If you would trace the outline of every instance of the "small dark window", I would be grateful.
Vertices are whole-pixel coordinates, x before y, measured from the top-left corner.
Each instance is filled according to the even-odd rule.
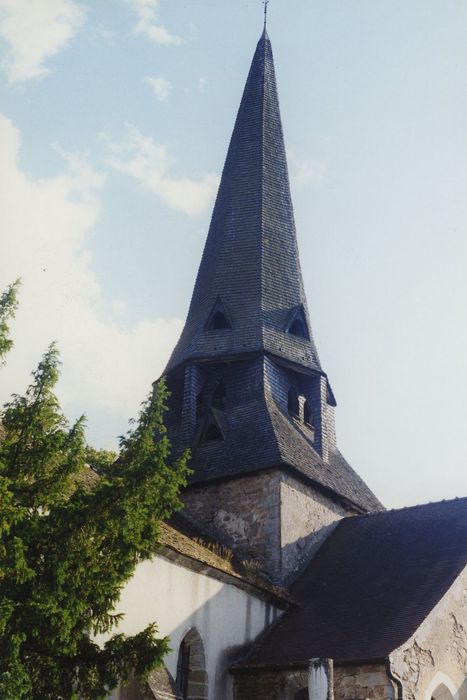
[[[213,406],[221,409],[225,407],[226,390],[225,385],[221,380],[217,384],[213,394]]]
[[[223,330],[230,329],[231,325],[225,315],[221,311],[217,311],[212,318],[211,328],[215,330]]]
[[[288,394],[288,410],[291,415],[295,417],[299,417],[299,400],[297,392],[294,387],[290,387]]]
[[[303,415],[305,425],[306,423],[309,427],[313,427],[313,414],[309,404],[308,400],[305,400],[304,405],[304,413]]]
[[[205,432],[203,442],[212,442],[222,440],[222,435],[219,429],[214,423],[208,426]]]
[[[181,643],[179,650],[177,665],[176,686],[176,690],[181,694],[182,698],[187,698],[189,673],[190,673],[190,646],[186,640],[184,639]]]
[[[204,395],[203,391],[200,391],[197,396],[196,403],[196,416],[197,414],[198,418],[202,411],[204,400]]]
[[[308,339],[308,335],[305,324],[300,318],[296,318],[292,323],[289,328],[289,332],[290,334],[303,339]]]

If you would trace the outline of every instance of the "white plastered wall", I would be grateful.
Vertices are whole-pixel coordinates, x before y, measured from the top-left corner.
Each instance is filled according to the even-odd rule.
[[[252,641],[278,617],[279,609],[232,584],[224,582],[205,574],[194,571],[159,555],[151,561],[144,561],[138,565],[134,575],[122,591],[120,602],[115,611],[124,614],[124,619],[113,631],[132,635],[142,630],[151,622],[157,622],[159,636],[169,636],[172,651],[166,658],[166,666],[175,679],[178,650],[181,641],[190,628],[196,627],[204,644],[209,687],[209,700],[232,700],[232,685],[228,667],[247,643]],[[96,641],[101,642],[106,640],[102,637]]]

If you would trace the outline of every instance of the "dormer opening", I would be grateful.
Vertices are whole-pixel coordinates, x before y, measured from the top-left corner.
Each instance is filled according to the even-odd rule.
[[[295,319],[291,325],[288,332],[290,334],[300,338],[307,339],[307,335],[306,330],[304,324],[301,319]]]
[[[219,441],[223,439],[223,437],[218,427],[212,422],[206,429],[203,435],[202,440],[203,443]]]
[[[223,441],[225,440],[223,430],[219,421],[222,418],[217,409],[213,407],[209,411],[208,415],[207,415],[203,425],[200,426],[200,430],[197,441],[199,445]]]
[[[204,396],[203,391],[200,391],[197,396],[196,401],[196,413],[198,417],[202,411],[202,409],[204,401]]]
[[[297,391],[294,387],[290,387],[288,394],[288,410],[289,414],[295,418],[299,418],[300,412],[299,399]]]
[[[220,409],[225,409],[226,389],[225,385],[222,380],[218,380],[217,384],[213,393],[212,402],[213,407]]]
[[[211,327],[214,330],[224,330],[231,329],[231,325],[226,317],[221,311],[217,311],[212,318]]]
[[[289,318],[289,321],[286,330],[287,333],[301,339],[308,340],[310,339],[307,323],[303,306],[299,306],[294,308]]]
[[[303,418],[304,422],[308,427],[313,428],[314,428],[313,421],[313,413],[312,411],[308,400],[305,400],[303,408]]]
[[[214,330],[218,331],[231,330],[232,326],[229,316],[221,299],[217,298],[206,323],[205,330]]]

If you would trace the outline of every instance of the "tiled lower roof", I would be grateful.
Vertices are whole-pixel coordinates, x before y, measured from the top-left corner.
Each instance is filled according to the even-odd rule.
[[[260,595],[269,597],[280,607],[286,607],[291,601],[287,590],[277,587],[255,572],[249,571],[235,555],[229,556],[222,555],[222,548],[194,529],[192,524],[187,521],[180,515],[176,514],[169,521],[160,523],[160,543],[163,549],[168,549],[195,563],[197,570],[204,567],[221,572],[243,584],[251,589],[256,589]]]
[[[291,595],[299,605],[286,613],[271,631],[236,668],[241,668],[306,666],[311,657],[329,657],[338,662],[374,661],[383,659],[409,639],[433,609],[467,565],[467,497],[454,500],[347,518],[340,522],[313,559],[304,573],[291,588]]]

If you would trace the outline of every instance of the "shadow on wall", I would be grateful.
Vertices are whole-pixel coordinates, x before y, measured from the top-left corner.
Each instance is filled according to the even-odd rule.
[[[455,700],[467,700],[467,677],[466,677],[462,685],[459,689],[456,695]]]
[[[252,598],[247,599],[244,611],[243,634],[245,643],[222,646],[218,643],[229,628],[228,610],[219,605],[223,598],[222,590],[196,609],[169,633],[171,650],[167,658],[167,666],[151,675],[149,682],[143,689],[134,681],[119,690],[116,695],[117,700],[186,700],[209,698],[228,700],[232,697],[233,680],[229,672],[230,665],[246,654],[255,638],[260,634],[253,636],[251,613]],[[265,603],[264,625],[268,627],[274,622],[273,606]]]
[[[306,536],[298,538],[293,542],[287,544],[282,547],[281,557],[282,561],[282,571],[284,572],[283,585],[288,586],[301,575],[317,552],[329,536],[339,523],[340,519],[333,522]]]
[[[214,682],[215,688],[219,689],[226,688],[233,688],[233,680],[229,672],[229,669],[231,665],[242,658],[251,646],[251,643],[247,643],[249,644],[226,647],[219,655]],[[218,698],[224,697],[223,695],[216,695],[213,697]]]

